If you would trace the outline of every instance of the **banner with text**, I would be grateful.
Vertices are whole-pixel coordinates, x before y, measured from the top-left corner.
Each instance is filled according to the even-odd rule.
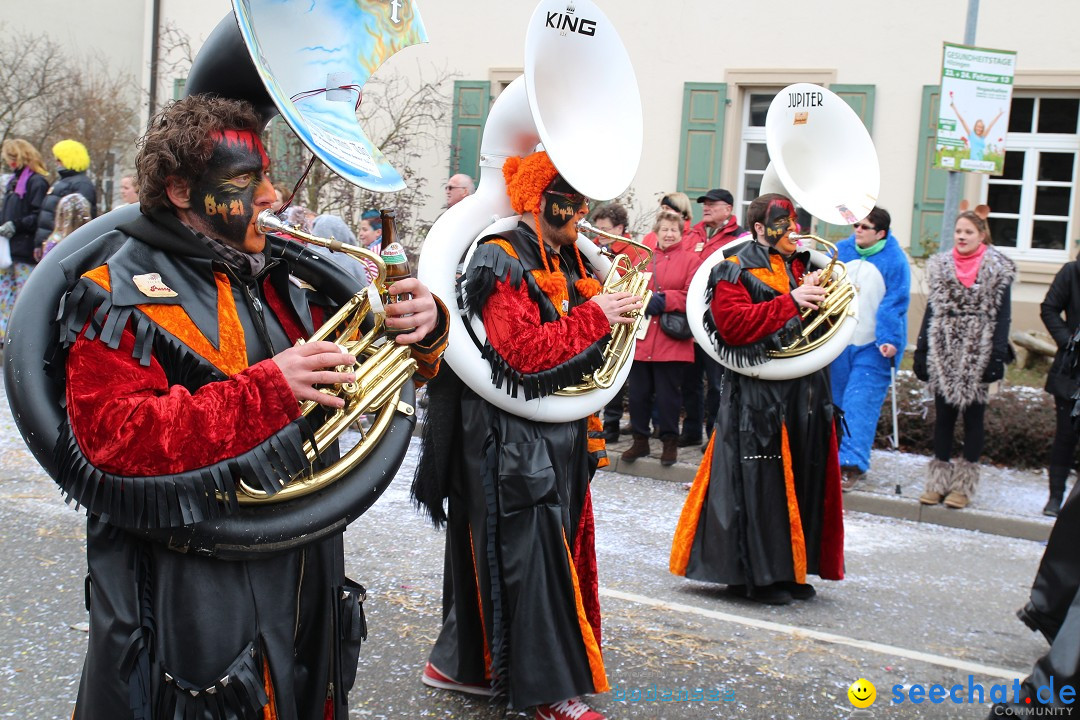
[[[936,149],[934,167],[954,171],[972,172],[1001,175],[1004,167],[1005,145],[1017,52],[971,47],[944,43],[941,85],[941,99],[938,116]]]

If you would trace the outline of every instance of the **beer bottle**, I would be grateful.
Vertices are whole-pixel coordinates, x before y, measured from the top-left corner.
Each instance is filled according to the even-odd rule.
[[[380,211],[382,224],[382,244],[381,255],[386,267],[386,280],[387,288],[399,280],[412,277],[410,265],[404,248],[396,239],[395,212],[391,209],[384,209]],[[388,335],[394,336],[411,332],[416,328],[393,329],[387,328]],[[411,299],[411,294],[400,294],[389,298],[389,302],[397,302]]]

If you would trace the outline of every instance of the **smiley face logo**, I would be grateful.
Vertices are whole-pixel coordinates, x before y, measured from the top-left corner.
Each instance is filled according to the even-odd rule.
[[[876,699],[876,690],[875,686],[864,678],[860,678],[848,688],[848,694],[849,700],[854,707],[862,709],[866,708],[872,705]]]

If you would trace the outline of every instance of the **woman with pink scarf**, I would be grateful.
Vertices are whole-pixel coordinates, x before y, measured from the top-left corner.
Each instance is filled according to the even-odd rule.
[[[1006,364],[1014,358],[1008,340],[1011,311],[1011,285],[1016,275],[1015,263],[991,245],[990,230],[984,217],[969,211],[959,214],[954,231],[954,249],[933,256],[927,263],[926,275],[929,288],[925,312],[914,357],[915,376],[927,383],[935,398],[934,458],[930,461],[925,492],[920,496],[920,502],[931,506],[944,502],[948,508],[963,509],[973,500],[979,479],[978,461],[985,443],[984,418],[989,384],[1003,378]],[[962,414],[964,424],[963,457],[952,463],[954,427]]]
[[[5,336],[11,309],[22,287],[36,263],[34,256],[34,239],[38,223],[38,215],[49,189],[45,168],[40,155],[33,145],[22,139],[8,139],[0,147],[0,160],[5,168],[13,173],[7,187],[0,213],[0,242],[8,243],[12,262],[10,266],[0,269],[0,343]]]

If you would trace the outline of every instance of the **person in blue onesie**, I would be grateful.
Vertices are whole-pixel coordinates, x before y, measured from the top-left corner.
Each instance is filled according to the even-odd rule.
[[[835,404],[842,408],[848,430],[842,437],[839,455],[843,475],[842,486],[844,491],[852,490],[870,467],[870,454],[882,405],[891,381],[891,367],[898,367],[907,341],[907,313],[910,296],[910,272],[907,256],[890,230],[891,216],[883,208],[875,207],[865,219],[855,224],[852,236],[838,244],[839,259],[847,266],[849,277],[856,287],[859,299],[859,322],[851,343],[831,365],[833,397]]]

